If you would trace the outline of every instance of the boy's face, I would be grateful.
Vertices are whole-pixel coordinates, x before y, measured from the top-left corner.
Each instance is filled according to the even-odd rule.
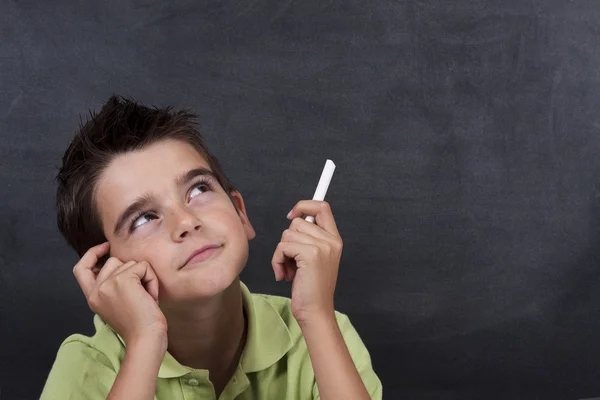
[[[232,193],[237,210],[215,177],[211,175],[209,164],[190,144],[175,140],[166,140],[114,158],[103,172],[97,185],[95,198],[103,226],[104,233],[110,244],[110,254],[123,262],[132,260],[148,262],[157,274],[160,283],[159,292],[161,306],[167,306],[171,302],[191,301],[215,295],[227,288],[236,278],[244,267],[248,257],[248,240],[256,236],[248,219],[242,197],[237,191]],[[206,246],[210,247],[187,263],[191,256]]]

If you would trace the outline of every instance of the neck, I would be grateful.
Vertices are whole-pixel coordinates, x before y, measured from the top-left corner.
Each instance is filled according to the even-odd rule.
[[[163,309],[168,322],[168,351],[180,364],[197,369],[206,369],[210,371],[211,381],[218,386],[216,381],[220,380],[226,383],[233,374],[238,365],[245,342],[246,332],[246,325],[240,283],[237,279],[230,286],[218,296],[194,305],[181,309]]]

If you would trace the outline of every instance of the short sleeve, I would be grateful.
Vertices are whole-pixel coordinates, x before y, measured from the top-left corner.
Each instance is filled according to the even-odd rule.
[[[370,355],[367,349],[356,330],[351,323],[348,317],[344,314],[336,312],[336,317],[340,331],[354,363],[372,400],[382,400],[382,384],[375,372],[373,368]],[[321,399],[317,388],[316,381],[313,390],[313,398],[317,400]]]
[[[105,400],[109,393],[116,378],[117,373],[113,368],[105,355],[87,344],[80,341],[66,341],[60,348],[46,382],[40,400]]]

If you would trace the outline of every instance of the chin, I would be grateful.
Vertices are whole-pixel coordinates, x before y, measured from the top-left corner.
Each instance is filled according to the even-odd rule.
[[[176,279],[171,281],[168,289],[164,288],[164,297],[160,296],[161,303],[182,303],[193,302],[197,300],[207,299],[219,295],[239,280],[239,275],[244,266],[238,267],[239,264],[231,264],[227,267],[223,267],[223,263],[216,263],[212,265],[206,265],[199,268],[196,266],[187,270],[183,269],[177,272],[182,273]]]
[[[222,273],[225,271],[220,271],[221,273],[215,275],[202,277],[200,281],[196,283],[194,293],[201,298],[207,298],[216,296],[222,293],[238,280],[238,273],[232,269],[229,273]]]

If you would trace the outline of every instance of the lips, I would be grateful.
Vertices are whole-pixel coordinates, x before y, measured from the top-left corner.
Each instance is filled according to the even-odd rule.
[[[200,248],[193,252],[188,258],[181,268],[183,268],[191,264],[199,263],[205,261],[218,251],[223,245],[211,244],[212,245],[207,245]]]

